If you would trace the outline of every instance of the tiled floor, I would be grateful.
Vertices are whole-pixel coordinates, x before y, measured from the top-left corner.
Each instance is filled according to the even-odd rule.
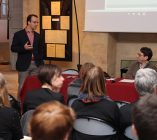
[[[18,81],[18,76],[17,71],[11,70],[11,69],[10,65],[0,65],[0,72],[4,74],[7,81],[8,92],[14,96],[16,99],[17,95]]]

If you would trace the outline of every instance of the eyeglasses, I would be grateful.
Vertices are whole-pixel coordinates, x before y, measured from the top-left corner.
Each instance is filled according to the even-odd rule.
[[[140,57],[145,55],[142,55],[144,54],[138,53],[136,54]]]
[[[38,24],[40,22],[36,21],[30,21],[36,24],[37,23]]]

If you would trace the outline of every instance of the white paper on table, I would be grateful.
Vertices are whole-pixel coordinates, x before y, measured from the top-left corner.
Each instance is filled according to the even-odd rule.
[[[124,82],[129,83],[134,83],[134,80],[132,79],[123,79],[118,82],[123,82],[126,83]]]
[[[108,78],[110,79],[105,79],[108,80],[115,80],[115,78]]]

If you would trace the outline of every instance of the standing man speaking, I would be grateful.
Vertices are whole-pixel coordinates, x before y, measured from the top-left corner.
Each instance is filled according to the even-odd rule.
[[[39,33],[35,32],[39,22],[38,20],[38,16],[33,14],[27,16],[27,24],[25,28],[21,30],[16,32],[14,35],[11,47],[11,51],[17,53],[16,69],[18,72],[18,81],[19,85],[18,90],[19,94],[23,85],[25,78],[28,76],[29,72],[35,69],[40,65],[44,64],[43,57],[44,51],[43,53],[44,48],[42,47],[44,47],[40,36]],[[19,95],[18,96],[19,98]]]

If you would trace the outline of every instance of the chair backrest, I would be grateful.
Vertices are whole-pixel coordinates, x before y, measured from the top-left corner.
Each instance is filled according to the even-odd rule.
[[[78,73],[79,75],[78,70],[72,69],[69,69],[65,70],[61,73],[64,74],[71,74],[78,75]]]
[[[27,76],[25,80],[21,90],[20,93],[20,97],[21,105],[23,105],[24,99],[26,95],[28,92],[29,91],[36,89],[39,89],[41,86],[42,85],[40,81],[36,75],[30,75],[32,76]]]
[[[128,126],[125,130],[125,131],[124,135],[132,140],[138,140],[138,138],[132,134],[131,126]]]
[[[119,108],[120,108],[128,104],[131,104],[129,102],[123,101],[114,101],[117,105]]]
[[[29,122],[31,118],[34,111],[35,110],[30,110],[26,112],[22,115],[21,120],[20,120],[23,133],[23,135],[28,136],[30,136],[28,129]]]
[[[126,117],[124,118],[128,120],[126,121],[130,121],[130,123],[132,123],[131,116],[131,107],[130,109],[131,105],[129,102],[121,101],[115,101],[120,110],[123,117],[123,118]],[[131,126],[127,126],[129,127],[126,127],[124,134],[126,137],[132,140],[138,140],[132,133]]]
[[[89,135],[100,136],[112,135],[116,134],[116,132],[112,127],[105,123],[105,121],[97,118],[91,117],[90,117],[84,116],[86,117],[77,118],[75,122],[74,123],[74,130],[75,130],[81,133]]]
[[[70,108],[76,99],[77,101],[78,97],[76,96],[72,96],[74,97],[69,98],[67,102],[68,106],[70,106]]]

